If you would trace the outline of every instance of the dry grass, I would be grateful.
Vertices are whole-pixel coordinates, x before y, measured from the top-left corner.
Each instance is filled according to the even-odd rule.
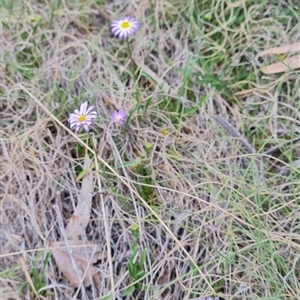
[[[258,58],[256,54],[268,48],[291,43],[300,39],[298,9],[293,1],[247,1],[234,2],[218,1],[101,1],[96,5],[91,1],[51,1],[13,2],[2,0],[1,104],[1,241],[1,299],[34,299],[35,295],[28,285],[22,285],[28,279],[19,259],[24,258],[29,275],[33,277],[32,270],[41,271],[50,244],[64,237],[64,229],[76,206],[81,185],[76,179],[82,168],[85,150],[89,144],[84,134],[77,136],[67,129],[67,115],[84,101],[94,104],[101,117],[94,130],[97,153],[102,163],[93,172],[102,185],[96,180],[90,222],[82,239],[100,246],[101,254],[95,266],[99,269],[102,284],[74,289],[58,268],[52,256],[47,262],[40,299],[101,299],[113,293],[114,299],[198,299],[202,296],[214,296],[223,299],[300,299],[300,205],[299,138],[300,132],[299,73],[293,72],[266,76],[259,71],[260,67],[277,60],[272,57]],[[133,77],[126,43],[110,37],[108,20],[99,7],[112,17],[127,14],[135,15],[142,25],[133,42],[133,53],[137,68]],[[143,267],[146,272],[134,294],[126,297],[121,294],[131,282],[128,273],[127,261],[131,255],[132,234],[130,228],[137,224],[139,229],[138,248],[147,250]],[[120,128],[110,123],[110,113],[120,107],[131,113],[127,126]],[[38,14],[42,19],[37,26],[29,18]],[[109,234],[111,251],[107,250],[105,231]],[[146,143],[151,143],[151,149],[147,151]]]

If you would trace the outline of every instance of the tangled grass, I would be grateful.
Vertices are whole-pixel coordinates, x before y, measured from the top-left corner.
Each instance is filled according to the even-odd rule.
[[[221,299],[300,299],[300,159],[300,129],[299,74],[295,69],[278,74],[264,75],[259,68],[277,61],[276,56],[258,57],[258,53],[266,49],[300,41],[299,8],[294,1],[246,1],[232,2],[223,0],[203,1],[50,1],[35,1],[29,2],[2,0],[1,71],[1,210],[0,214],[1,228],[1,299],[198,299],[211,296]],[[101,249],[94,266],[98,268],[101,280],[98,284],[72,286],[50,254],[50,244],[63,238],[64,230],[77,205],[82,183],[78,177],[84,176],[83,161],[90,143],[85,134],[74,135],[67,127],[68,114],[85,101],[95,105],[100,118],[93,127],[92,136],[100,163],[91,171],[96,179],[89,224],[81,240],[95,244]],[[142,26],[131,42],[132,59],[126,43],[111,37],[108,21],[121,15],[134,15]],[[115,126],[109,119],[115,109],[124,109],[128,116],[125,126]]]

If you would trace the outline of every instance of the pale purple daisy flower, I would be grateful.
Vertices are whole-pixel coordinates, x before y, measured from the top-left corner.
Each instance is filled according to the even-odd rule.
[[[94,110],[93,112],[94,106],[90,106],[88,109],[88,104],[89,103],[85,102],[80,106],[80,110],[75,109],[74,113],[69,114],[68,122],[70,123],[70,128],[74,128],[75,126],[75,131],[77,132],[83,127],[87,133],[89,131],[89,127],[91,124],[93,119],[97,117],[97,114]]]
[[[129,37],[134,35],[134,34],[139,28],[139,22],[133,17],[129,16],[125,16],[124,18],[117,20],[112,21],[111,24],[111,28],[112,34],[116,37],[120,38],[120,39],[124,38],[125,39]]]
[[[117,110],[119,111],[114,111],[111,116],[112,121],[119,124],[120,125],[122,125],[124,123],[126,116],[126,114],[124,110]]]

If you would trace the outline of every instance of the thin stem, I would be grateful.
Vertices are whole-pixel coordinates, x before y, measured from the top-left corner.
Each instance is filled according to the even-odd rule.
[[[107,248],[109,267],[110,273],[111,285],[112,299],[115,299],[115,289],[113,267],[112,259],[111,254],[111,246],[110,242],[109,225],[109,219],[107,218],[104,201],[103,195],[104,194],[100,193],[101,207],[103,218],[105,233],[106,240],[107,244]],[[97,181],[100,192],[102,188],[101,181],[99,174],[100,166],[101,162],[97,154],[96,147],[94,143],[94,141],[91,134],[89,132],[89,136],[91,140],[92,147],[94,151],[95,168],[97,173]]]
[[[129,54],[129,55],[132,62],[132,52],[130,47],[128,38],[126,38],[126,42]]]
[[[132,57],[132,53],[129,42],[128,38],[126,38],[126,42],[128,51],[130,58],[130,70],[132,74],[133,79],[135,82],[135,68],[134,61]]]

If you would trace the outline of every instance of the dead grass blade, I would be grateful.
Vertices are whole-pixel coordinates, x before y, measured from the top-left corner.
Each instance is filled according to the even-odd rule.
[[[287,71],[291,69],[299,69],[300,67],[300,54],[287,58],[281,62],[278,62],[261,68],[261,71],[265,74],[274,74],[283,72]]]
[[[263,51],[259,53],[258,54],[259,57],[271,54],[279,54],[290,53],[298,51],[300,51],[300,43],[292,43],[294,44],[290,44],[278,47],[270,48]]]
[[[221,116],[219,115],[215,115],[217,116],[211,116],[212,119],[220,126],[224,129],[227,134],[235,138],[238,138],[244,146],[247,151],[247,152],[251,154],[256,152],[255,150],[247,140],[241,135],[237,129],[233,127],[230,123]]]
[[[300,137],[299,136],[291,140],[289,140],[283,143],[284,144],[277,145],[271,148],[264,152],[265,155],[271,155],[278,150],[283,147],[286,147],[290,145],[295,144],[299,141],[300,141]]]
[[[36,298],[37,299],[41,299],[37,291],[36,290],[31,277],[29,273],[25,262],[23,258],[21,257],[20,256],[20,261],[22,270],[24,273],[26,279]]]

